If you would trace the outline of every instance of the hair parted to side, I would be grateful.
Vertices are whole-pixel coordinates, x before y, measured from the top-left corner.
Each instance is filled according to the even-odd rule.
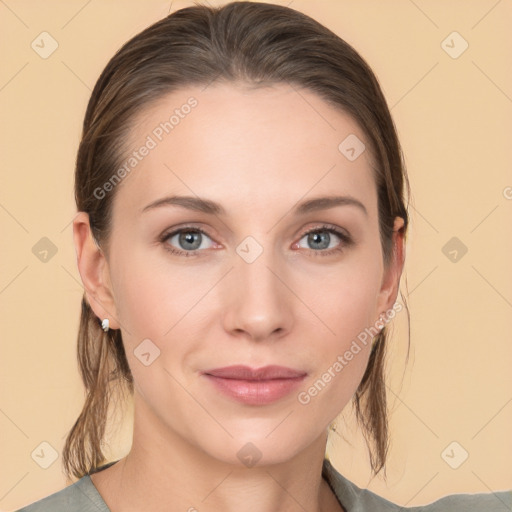
[[[215,81],[243,83],[256,88],[282,83],[314,92],[331,105],[351,115],[364,132],[375,163],[373,169],[377,187],[380,237],[385,266],[393,259],[392,234],[395,216],[404,218],[404,237],[408,226],[408,214],[404,198],[405,190],[409,194],[409,184],[395,127],[378,81],[369,66],[351,46],[327,28],[301,12],[282,6],[247,1],[229,3],[221,7],[194,6],[180,9],[150,26],[129,40],[110,60],[96,83],[87,107],[75,168],[75,198],[78,211],[88,212],[93,236],[101,249],[107,254],[113,202],[117,186],[100,200],[93,192],[105,184],[125,159],[126,143],[135,116],[155,101],[178,89],[193,85],[208,85]],[[120,330],[103,331],[84,294],[78,337],[78,363],[86,394],[83,410],[68,434],[63,451],[63,467],[68,478],[81,477],[107,462],[101,448],[106,426],[108,409],[114,395],[122,390],[133,394],[133,379],[127,362]],[[356,415],[368,445],[372,470],[375,475],[384,467],[388,448],[388,427],[384,373],[387,332],[386,326],[377,336],[365,373],[353,399]]]

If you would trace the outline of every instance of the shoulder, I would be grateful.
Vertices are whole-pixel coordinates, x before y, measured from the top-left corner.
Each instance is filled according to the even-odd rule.
[[[110,512],[87,474],[76,482],[57,492],[38,501],[24,507],[15,512]]]
[[[502,512],[510,512],[512,509],[512,490],[507,491],[499,491],[487,493],[467,494],[455,494],[444,497],[430,504],[419,507],[414,507],[407,509],[413,512]]]
[[[331,464],[328,459],[324,459],[323,475],[335,493],[339,500],[348,512],[397,512],[401,511],[420,512],[510,512],[512,508],[512,490],[475,494],[457,494],[446,496],[426,505],[415,507],[403,507],[389,501],[366,489],[361,489],[338,472]]]

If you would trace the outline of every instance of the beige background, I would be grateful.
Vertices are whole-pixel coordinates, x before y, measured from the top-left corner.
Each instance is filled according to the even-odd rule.
[[[411,314],[412,359],[404,366],[407,320],[402,312],[394,322],[394,349],[389,359],[392,444],[388,465],[388,481],[371,479],[365,447],[349,415],[340,435],[334,432],[327,448],[334,465],[350,480],[404,506],[422,505],[449,493],[500,490],[512,487],[512,379],[511,375],[512,251],[511,223],[512,203],[512,120],[512,3],[508,1],[378,0],[278,1],[311,15],[347,40],[364,56],[379,77],[401,137],[413,192],[406,272]],[[83,393],[76,366],[75,344],[82,287],[76,265],[70,224],[75,213],[72,188],[74,160],[86,104],[92,88],[106,62],[122,43],[156,20],[193,2],[171,1],[32,1],[0,0],[0,29],[3,61],[0,69],[1,153],[0,218],[2,237],[0,288],[2,339],[0,414],[0,509],[11,510],[61,489],[66,484],[60,465],[64,437],[81,409]],[[58,49],[45,60],[30,47],[44,30],[58,42]],[[30,456],[45,441],[57,451],[58,459],[45,470]],[[470,46],[457,58],[450,57],[441,43],[455,30]],[[113,457],[122,456],[130,446],[129,415],[122,435],[109,441]],[[58,248],[56,254],[43,263],[31,250],[45,236]],[[454,236],[469,249],[466,254],[451,262],[442,249]],[[446,41],[452,53],[462,49],[463,40],[451,37]],[[470,457],[455,470],[444,461],[458,462],[464,449]],[[460,444],[453,451],[445,450],[454,440]]]

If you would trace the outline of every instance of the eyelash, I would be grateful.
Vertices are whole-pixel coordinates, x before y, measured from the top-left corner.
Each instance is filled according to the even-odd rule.
[[[344,248],[350,247],[354,242],[350,236],[334,227],[327,225],[322,225],[306,231],[302,235],[300,240],[305,236],[312,233],[320,233],[325,231],[334,234],[340,238],[342,242],[339,247],[327,250],[308,250],[315,256],[330,256],[336,253],[343,252]],[[201,250],[183,251],[170,246],[167,242],[167,240],[182,232],[198,232],[212,238],[208,233],[199,227],[191,226],[185,226],[169,233],[165,233],[160,236],[159,240],[163,245],[165,250],[175,255],[189,257],[198,255]]]

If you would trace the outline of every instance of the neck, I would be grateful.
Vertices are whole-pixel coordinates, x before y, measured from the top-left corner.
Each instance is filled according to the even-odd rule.
[[[165,427],[153,417],[148,409],[136,414],[144,404],[137,403],[135,409],[133,440],[132,447],[128,455],[109,468],[90,476],[111,512],[125,512],[145,510],[149,512],[201,512],[205,510],[212,512],[248,512],[256,509],[268,512],[315,512],[342,511],[330,488],[321,475],[327,437],[326,433],[288,460],[267,465],[248,467],[238,464],[232,464],[212,457],[191,443],[175,431]]]

